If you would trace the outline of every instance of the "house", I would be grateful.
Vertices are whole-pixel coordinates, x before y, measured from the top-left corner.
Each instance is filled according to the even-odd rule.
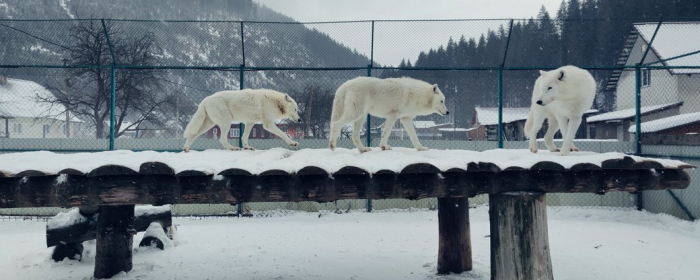
[[[472,120],[472,127],[475,132],[470,136],[474,140],[479,140],[498,141],[498,108],[494,107],[476,107]],[[503,108],[502,116],[503,126],[504,140],[509,141],[524,141],[524,124],[528,116],[530,108]]]
[[[630,141],[630,134],[626,132],[635,123],[636,113],[636,108],[630,108],[596,115],[587,118],[589,139],[616,139],[620,141]],[[680,109],[684,104],[684,102],[676,102],[674,103],[662,104],[658,105],[644,106],[640,108],[640,114],[642,122],[650,121],[676,115],[680,113]]]
[[[470,136],[469,132],[475,129],[473,128],[458,128],[454,127],[452,128],[437,128],[438,131],[441,135],[441,139],[446,140],[470,140]]]
[[[419,139],[439,139],[442,137],[438,129],[439,128],[447,128],[449,124],[444,124],[438,125],[433,121],[424,121],[414,120],[413,123],[416,133]],[[389,139],[409,139],[408,135],[403,127],[402,123],[400,121],[396,121],[392,129],[392,132]],[[378,126],[372,130],[373,137],[380,138],[382,132],[384,128],[385,123],[383,123]]]
[[[641,141],[646,144],[681,145],[691,145],[696,146],[700,145],[700,112],[691,113],[676,115],[664,118],[643,122],[641,124],[641,132],[642,134]],[[632,125],[628,128],[628,132],[633,135],[636,133],[636,125]]]
[[[640,23],[634,24],[618,60],[617,66],[634,66],[641,62],[643,64],[651,63],[655,66],[698,66],[700,62],[700,53],[690,54],[700,50],[700,41],[691,38],[700,38],[700,22],[664,22],[659,29],[644,61],[640,61],[647,50],[658,23]],[[640,75],[641,90],[640,88],[641,107],[664,105],[684,102],[683,106],[676,111],[681,114],[696,112],[700,110],[700,68],[686,68],[654,69],[642,68]],[[610,109],[619,111],[635,107],[636,99],[635,73],[634,69],[627,68],[613,71],[604,88],[602,94],[607,102],[612,105]],[[621,128],[618,130],[626,132],[628,130]]]
[[[296,123],[285,119],[283,120],[277,120],[276,125],[291,138],[294,139],[304,138],[305,134],[304,129],[304,125],[300,123]],[[249,139],[267,139],[278,138],[278,137],[264,129],[261,124],[255,124],[249,136]],[[239,123],[232,123],[227,139],[238,139],[242,133],[239,129]],[[219,138],[220,130],[218,126],[213,127],[205,133],[207,138]]]
[[[0,86],[0,138],[68,138],[75,137],[80,130],[83,122],[67,111],[62,104],[51,104],[41,100],[53,98],[52,93],[42,86],[34,82],[25,80],[9,78],[2,76]]]

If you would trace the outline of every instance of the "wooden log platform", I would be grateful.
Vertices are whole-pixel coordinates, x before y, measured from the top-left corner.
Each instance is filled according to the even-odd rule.
[[[250,152],[209,151],[189,154],[117,152],[70,156],[43,152],[21,154],[21,164],[11,164],[17,155],[0,155],[0,208],[29,207],[80,207],[87,209],[99,207],[98,236],[95,277],[109,277],[117,272],[131,269],[131,238],[129,233],[133,231],[133,204],[175,204],[318,201],[327,202],[345,199],[409,199],[438,198],[440,239],[438,273],[461,272],[472,268],[467,198],[482,194],[492,195],[492,271],[494,279],[551,279],[551,265],[542,248],[548,248],[544,199],[545,193],[591,193],[604,194],[611,191],[636,192],[647,190],[685,189],[690,185],[689,173],[683,169],[694,167],[679,161],[635,157],[617,153],[576,153],[568,158],[545,153],[532,154],[528,151],[514,150],[499,150],[483,152],[459,151],[437,151],[419,152],[399,148],[395,150],[354,154],[349,150],[330,151],[304,150],[293,152],[280,149]],[[500,250],[517,252],[521,258],[514,260],[503,253],[495,254]],[[495,212],[513,216],[505,220],[493,216]],[[55,166],[44,166],[38,160],[62,163]],[[512,192],[530,194],[521,196],[503,195]],[[37,167],[29,165],[35,156]],[[517,237],[524,231],[531,231],[528,235]],[[500,265],[508,261],[518,261],[509,265]],[[549,271],[540,267],[550,265]]]

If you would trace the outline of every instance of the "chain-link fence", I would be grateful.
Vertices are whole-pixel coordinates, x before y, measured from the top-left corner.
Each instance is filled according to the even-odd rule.
[[[590,70],[598,85],[594,107],[586,113],[574,141],[581,150],[599,152],[620,152],[649,156],[678,157],[695,164],[700,156],[700,47],[700,21],[641,22],[633,19],[579,20],[473,20],[332,22],[318,23],[214,21],[140,21],[99,19],[38,21],[0,20],[0,131],[0,152],[47,150],[59,152],[98,151],[114,149],[180,151],[184,145],[183,130],[202,99],[216,91],[246,88],[269,88],[287,93],[299,103],[301,122],[277,121],[278,127],[302,145],[291,147],[256,123],[250,135],[250,145],[257,149],[282,148],[328,148],[330,114],[335,90],[344,82],[360,75],[383,78],[411,77],[438,85],[447,98],[448,116],[420,116],[412,122],[423,145],[433,149],[460,149],[475,150],[528,148],[523,125],[528,116],[534,82],[543,70],[550,70],[569,63]],[[692,185],[686,190],[626,194],[549,194],[548,204],[559,206],[626,208],[638,207],[694,220],[700,213],[700,182],[697,171],[691,169]],[[288,211],[326,211],[435,209],[435,199],[417,200],[352,200],[329,203],[250,203],[239,206],[221,205],[174,205],[173,212],[178,215],[274,215]],[[350,139],[354,129],[359,129],[364,140],[377,148],[384,124],[383,118],[368,117],[369,121],[359,128],[350,125],[342,128],[339,147],[355,148]],[[194,141],[193,149],[220,149],[220,127],[214,126]],[[397,147],[414,147],[399,121],[391,130],[390,145]],[[0,209],[0,215],[50,215],[62,209],[43,208],[39,209]],[[235,122],[226,136],[232,144],[239,145],[243,126]],[[469,200],[474,205],[489,203],[486,195]]]

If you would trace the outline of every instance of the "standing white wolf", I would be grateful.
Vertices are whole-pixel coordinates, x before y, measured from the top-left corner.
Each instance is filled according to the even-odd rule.
[[[340,130],[344,125],[354,122],[352,141],[361,153],[371,150],[364,146],[360,139],[360,133],[367,114],[387,119],[384,124],[380,146],[384,150],[391,150],[391,146],[387,145],[388,138],[396,121],[400,119],[415,148],[420,151],[429,150],[419,142],[412,121],[417,115],[428,115],[434,113],[445,115],[450,113],[445,105],[445,97],[436,84],[432,85],[423,81],[410,78],[394,78],[382,79],[370,77],[359,77],[346,82],[339,87],[335,94],[332,111],[330,141],[329,145],[331,150],[336,149],[336,141],[340,134]]]
[[[534,84],[531,108],[524,129],[529,139],[529,148],[535,154],[538,150],[538,144],[535,137],[543,124],[544,119],[548,119],[548,129],[544,137],[547,148],[552,152],[560,151],[560,155],[565,155],[572,151],[579,151],[574,145],[573,140],[581,122],[583,114],[591,108],[595,95],[596,87],[595,80],[589,72],[580,68],[568,65],[551,71],[540,71],[540,75]],[[557,130],[561,130],[563,139],[562,149],[558,150],[553,142],[553,137]]]
[[[243,149],[253,150],[254,148],[248,145],[248,137],[255,123],[262,122],[263,128],[281,138],[288,144],[292,146],[298,146],[298,142],[293,141],[274,124],[277,119],[288,118],[298,122],[300,118],[298,114],[298,105],[289,95],[269,89],[246,89],[237,91],[221,91],[203,99],[194,115],[188,124],[183,135],[187,138],[183,151],[188,152],[193,141],[200,135],[210,129],[217,124],[221,130],[220,141],[223,146],[231,151],[240,149],[230,144],[227,139],[231,123],[236,122],[242,122],[246,125],[242,138]]]

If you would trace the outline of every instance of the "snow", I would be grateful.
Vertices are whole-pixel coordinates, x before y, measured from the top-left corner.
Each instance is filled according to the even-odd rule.
[[[35,82],[17,79],[9,78],[7,85],[0,86],[0,116],[19,118],[46,118],[60,120],[65,120],[65,106],[58,104],[53,104],[39,101],[38,98],[45,99],[53,99],[53,95],[45,88]],[[73,116],[71,116],[71,120],[77,122],[82,122]]]
[[[136,216],[147,215],[151,215],[170,211],[170,205],[157,206],[143,205],[139,205],[135,207],[134,211],[134,215]]]
[[[660,59],[667,59],[693,52],[700,50],[697,41],[688,38],[700,38],[700,22],[664,22],[661,26],[652,44],[652,48]],[[664,65],[671,66],[697,66],[700,61],[700,53],[664,62]],[[650,42],[658,23],[643,23],[634,25],[645,42]],[[668,69],[674,74],[685,74],[700,73],[700,68],[694,69]]]
[[[567,168],[579,163],[589,163],[600,166],[604,160],[624,158],[625,154],[612,152],[608,153],[575,152],[565,156],[540,150],[536,155],[525,149],[497,149],[480,152],[464,150],[441,150],[419,151],[407,148],[395,148],[389,152],[377,149],[361,154],[355,149],[337,148],[335,152],[328,149],[305,149],[294,151],[281,148],[275,148],[268,150],[242,151],[215,150],[195,151],[181,153],[146,151],[136,152],[125,150],[110,151],[91,153],[78,153],[68,154],[43,151],[0,154],[0,172],[14,174],[27,170],[35,170],[50,174],[55,174],[64,169],[71,168],[86,173],[105,165],[120,165],[138,172],[141,164],[154,161],[165,163],[177,173],[187,170],[201,171],[210,174],[217,174],[225,169],[236,168],[246,170],[252,174],[259,174],[265,171],[276,169],[294,173],[307,166],[316,166],[331,174],[347,166],[353,166],[361,168],[372,174],[380,170],[388,170],[399,172],[408,165],[419,163],[428,163],[444,171],[453,168],[466,169],[469,163],[487,162],[495,164],[501,168],[516,167],[528,169],[538,162],[547,161],[555,162]],[[672,169],[685,164],[681,161],[662,159],[653,159]],[[629,156],[638,161],[644,161],[643,157]]]
[[[144,236],[150,236],[155,237],[162,241],[164,246],[164,249],[168,249],[173,247],[174,246],[174,242],[167,237],[166,233],[165,233],[161,224],[157,222],[152,222],[149,226],[144,233]]]
[[[627,119],[634,118],[636,114],[636,108],[631,108],[605,113],[593,116],[587,118],[587,123],[592,123],[605,121],[609,121],[622,120]],[[643,115],[665,110],[671,107],[681,106],[683,102],[678,102],[676,103],[672,103],[657,105],[646,106],[640,107],[640,114]]]
[[[477,123],[484,126],[494,125],[498,125],[498,108],[475,107],[476,113]],[[520,121],[526,120],[528,116],[530,108],[503,108],[502,119],[504,124]]]
[[[69,211],[58,214],[48,221],[47,228],[60,228],[69,226],[74,224],[83,222],[86,220],[84,216],[80,214],[78,208],[74,208]]]
[[[476,128],[468,128],[470,129],[464,128],[439,128],[438,131],[444,131],[448,132],[452,131],[459,132],[467,132],[472,130]]]
[[[60,5],[70,18],[73,19],[75,18],[75,15],[72,14],[68,8],[66,2],[68,0],[60,0]]]
[[[436,211],[373,213],[352,212],[347,214],[328,213],[320,218],[318,213],[297,213],[285,216],[265,218],[219,218],[201,219],[175,218],[173,222],[179,225],[174,246],[163,251],[151,248],[134,249],[132,272],[119,274],[112,279],[435,279],[490,279],[488,206],[470,209],[471,238],[474,270],[460,275],[437,276],[438,222]],[[551,255],[555,279],[601,280],[676,279],[696,279],[700,272],[700,223],[683,221],[668,215],[628,210],[609,210],[549,207],[547,212]],[[95,241],[86,242],[82,262],[66,260],[55,264],[50,258],[52,248],[45,248],[45,223],[36,221],[6,221],[0,221],[0,267],[4,279],[90,279],[94,270]],[[142,232],[133,237],[135,247],[143,237]]]
[[[655,132],[682,126],[695,123],[700,122],[700,111],[695,113],[691,113],[678,115],[655,120],[641,123],[641,132],[646,133]],[[631,133],[636,133],[636,125],[632,125],[627,131]]]

